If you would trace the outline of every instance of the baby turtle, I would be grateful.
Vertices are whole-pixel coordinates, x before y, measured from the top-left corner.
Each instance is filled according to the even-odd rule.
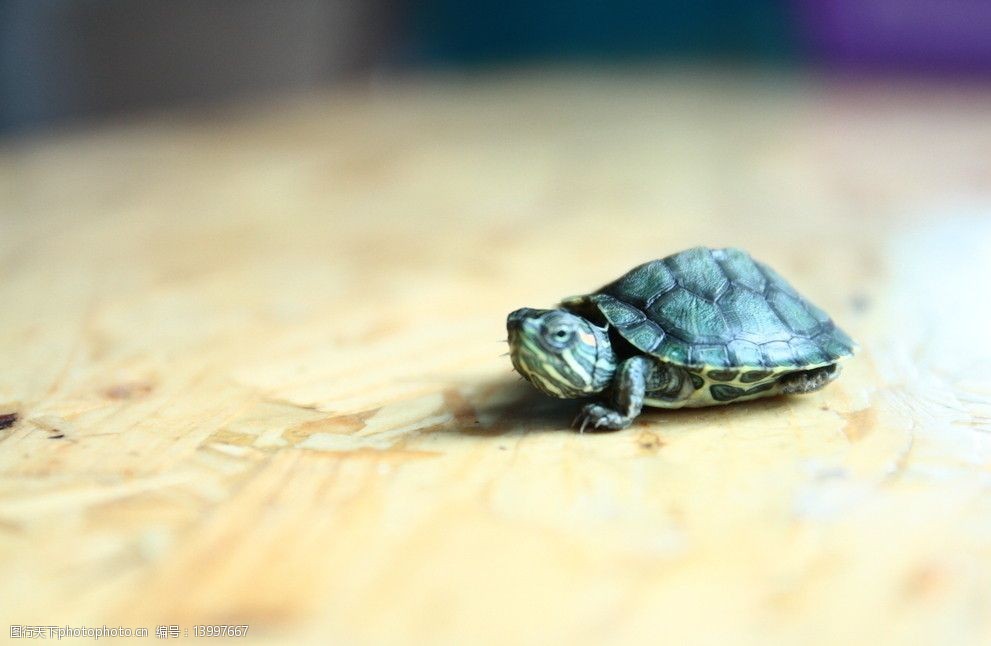
[[[515,369],[543,393],[560,398],[581,398],[608,393],[610,404],[590,403],[583,407],[576,420],[583,432],[586,427],[615,430],[628,427],[644,405],[666,408],[693,407],[731,403],[773,395],[806,393],[821,389],[839,374],[839,362],[853,355],[857,345],[823,311],[801,296],[777,273],[742,250],[698,247],[638,266],[594,293],[565,299],[557,310],[521,308],[507,318],[511,359]]]

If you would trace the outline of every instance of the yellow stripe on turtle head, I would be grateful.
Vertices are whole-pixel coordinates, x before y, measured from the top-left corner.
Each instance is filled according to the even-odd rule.
[[[570,368],[582,379],[585,384],[590,384],[592,381],[592,377],[582,365],[575,359],[571,350],[567,349],[560,354]]]

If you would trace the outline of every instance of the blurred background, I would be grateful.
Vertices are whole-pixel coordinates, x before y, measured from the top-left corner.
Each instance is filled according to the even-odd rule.
[[[580,65],[706,64],[784,71],[939,76],[980,83],[991,75],[991,5],[985,0],[703,0],[688,3],[669,0],[578,0],[566,3],[543,0],[474,1],[323,0],[1,0],[0,5],[0,133],[23,131],[66,120],[96,119],[137,110],[222,102],[426,71],[465,72],[537,64]]]

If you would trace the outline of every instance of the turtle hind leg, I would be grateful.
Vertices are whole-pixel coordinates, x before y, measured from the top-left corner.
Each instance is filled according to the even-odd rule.
[[[781,394],[803,394],[820,390],[836,378],[840,372],[839,365],[834,364],[823,367],[789,374],[778,379]]]

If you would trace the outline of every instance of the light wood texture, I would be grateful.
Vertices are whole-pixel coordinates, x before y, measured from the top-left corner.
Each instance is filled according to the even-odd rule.
[[[251,624],[250,642],[293,644],[617,644],[622,643],[985,644],[991,642],[991,305],[991,94],[942,88],[849,86],[685,76],[624,77],[534,74],[469,81],[423,81],[317,96],[250,110],[169,116],[6,143],[0,158],[0,405],[21,418],[0,434],[0,623],[78,625]],[[567,428],[578,405],[545,399],[514,378],[503,345],[505,313],[593,289],[638,263],[696,244],[741,246],[772,265],[837,319],[864,347],[837,382],[818,394],[709,409],[649,412],[626,432],[580,436]]]

